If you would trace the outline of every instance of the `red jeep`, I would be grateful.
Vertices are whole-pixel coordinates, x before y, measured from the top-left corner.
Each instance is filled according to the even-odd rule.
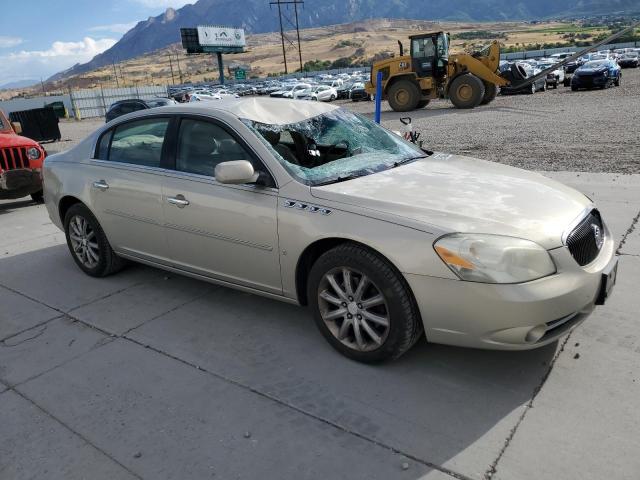
[[[28,138],[18,135],[21,130],[18,124],[12,125],[0,109],[0,199],[14,199],[30,195],[36,201],[42,201],[42,180],[41,171],[46,152],[38,143]]]

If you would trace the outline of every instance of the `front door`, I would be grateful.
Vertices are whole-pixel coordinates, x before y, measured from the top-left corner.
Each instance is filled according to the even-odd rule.
[[[118,251],[159,260],[166,259],[168,251],[163,226],[161,161],[165,135],[170,121],[169,117],[157,117],[123,123],[103,134],[99,141],[95,159],[91,161],[89,184],[91,201],[99,220],[113,248]]]
[[[191,118],[184,118],[180,121],[177,144],[175,173],[169,173],[165,178],[163,188],[163,203],[167,236],[172,260],[179,267],[189,271],[236,284],[278,294],[282,293],[277,232],[277,191],[272,188],[259,187],[254,185],[226,185],[216,182],[214,176],[215,166],[221,162],[235,160],[248,160],[253,162],[256,170],[260,169],[259,160],[255,159],[230,131],[213,121]]]

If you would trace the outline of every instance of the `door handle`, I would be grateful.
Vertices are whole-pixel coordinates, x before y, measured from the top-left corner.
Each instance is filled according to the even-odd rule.
[[[93,187],[102,191],[106,191],[109,187],[109,186],[104,180],[101,180],[93,182]]]
[[[167,199],[168,203],[169,203],[178,207],[179,208],[184,208],[184,207],[189,205],[190,203],[184,196],[180,194],[181,195],[177,195],[174,197],[168,197]]]

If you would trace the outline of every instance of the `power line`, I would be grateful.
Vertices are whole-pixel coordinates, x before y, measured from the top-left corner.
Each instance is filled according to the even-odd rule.
[[[300,72],[303,69],[302,60],[299,28],[298,15],[298,4],[304,5],[304,0],[271,0],[270,5],[278,5],[278,11],[280,30],[284,63],[285,67],[285,73],[288,73],[288,68],[286,55],[285,40],[291,45],[295,45],[284,33],[282,18],[284,17],[293,27],[294,23],[282,11],[282,5],[284,5],[288,8],[289,4],[294,6],[295,20],[295,27],[297,35],[297,44],[300,68]]]

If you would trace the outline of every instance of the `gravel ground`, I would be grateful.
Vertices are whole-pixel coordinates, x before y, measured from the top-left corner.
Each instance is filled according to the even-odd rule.
[[[472,110],[457,110],[447,101],[434,101],[425,109],[410,113],[415,129],[420,131],[426,147],[434,150],[462,154],[534,170],[627,173],[640,173],[640,132],[638,125],[640,110],[640,69],[624,69],[621,86],[603,90],[573,92],[565,87],[529,95],[498,96],[492,104]],[[44,145],[48,152],[54,153],[71,147],[103,123],[104,119],[91,119],[78,122],[71,120],[60,122],[63,141]],[[396,130],[401,128],[399,117],[408,115],[392,112],[384,101],[382,119],[386,127]],[[372,116],[374,107],[373,102],[359,102],[341,101],[335,103]]]
[[[621,87],[599,90],[571,92],[570,88],[559,86],[557,90],[549,90],[532,95],[498,96],[492,104],[472,110],[457,110],[447,101],[434,101],[424,109],[406,114],[394,113],[384,101],[382,120],[386,127],[399,130],[402,126],[398,119],[403,116],[411,116],[415,130],[420,131],[426,147],[434,150],[462,154],[534,170],[628,173],[640,173],[640,69],[624,69]],[[346,103],[355,111],[373,114],[374,102]]]

